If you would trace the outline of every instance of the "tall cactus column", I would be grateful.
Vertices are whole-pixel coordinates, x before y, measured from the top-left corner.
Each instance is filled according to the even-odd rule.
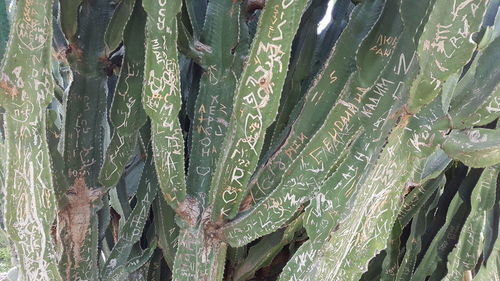
[[[70,46],[66,52],[67,58],[74,74],[74,79],[69,89],[64,105],[66,111],[64,135],[64,154],[65,174],[69,186],[61,188],[66,191],[63,197],[68,203],[60,208],[59,217],[60,221],[59,228],[63,249],[60,265],[64,280],[86,280],[90,281],[98,279],[98,239],[97,234],[98,226],[97,211],[102,190],[98,177],[104,156],[104,144],[106,137],[107,124],[106,111],[106,83],[107,79],[102,62],[105,55],[104,33],[113,11],[112,3],[108,0],[84,1],[80,5],[79,1],[73,1],[61,0],[61,26]]]
[[[5,122],[7,155],[6,184],[6,220],[7,232],[14,243],[20,259],[20,272],[23,280],[55,281],[62,280],[58,272],[56,258],[50,230],[56,216],[56,206],[48,148],[46,139],[45,110],[51,100],[53,89],[53,82],[51,72],[51,44],[52,0],[37,0],[31,1],[19,0],[17,4],[17,8],[5,61],[0,78],[0,101],[6,112]]]

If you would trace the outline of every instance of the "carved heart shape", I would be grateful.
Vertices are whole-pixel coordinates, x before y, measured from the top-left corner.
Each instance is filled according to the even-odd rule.
[[[34,22],[28,22],[25,20],[18,22],[16,26],[16,33],[23,46],[32,51],[38,50],[38,49],[42,48],[46,41],[49,36],[48,31],[49,22],[47,18],[46,18],[43,25],[39,25],[38,23]]]
[[[222,195],[223,199],[223,200],[226,204],[235,200],[236,200],[238,194],[237,194],[236,190],[234,190],[231,188],[225,190]]]

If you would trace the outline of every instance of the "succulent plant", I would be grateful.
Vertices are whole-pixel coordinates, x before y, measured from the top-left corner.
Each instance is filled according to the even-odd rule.
[[[69,1],[19,0],[12,3],[0,0],[0,97],[2,128],[0,173],[2,181],[5,229],[14,243],[19,265],[19,280],[177,280],[236,281],[255,280],[497,280],[500,269],[500,164],[500,51],[499,0],[336,0],[119,0]],[[318,29],[326,14],[332,20]]]

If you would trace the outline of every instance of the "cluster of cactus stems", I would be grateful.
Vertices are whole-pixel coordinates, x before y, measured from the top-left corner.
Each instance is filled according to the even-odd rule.
[[[499,0],[333,0],[332,21],[321,31],[316,28],[324,16],[328,0],[99,0],[85,1],[19,0],[13,2],[0,0],[0,96],[2,131],[0,170],[5,228],[15,246],[20,280],[59,281],[136,280],[225,280],[248,281],[286,252],[290,256],[275,275],[264,280],[296,281],[325,280],[500,280],[500,123],[500,23]]]

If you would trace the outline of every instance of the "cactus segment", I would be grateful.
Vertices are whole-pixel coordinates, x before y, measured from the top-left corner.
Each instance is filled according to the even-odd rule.
[[[175,223],[174,216],[175,218],[175,213],[165,201],[161,197],[157,197],[153,203],[154,220],[155,228],[158,238],[158,245],[161,249],[165,260],[169,268],[173,268],[176,249],[176,243],[179,232],[179,229]]]
[[[311,2],[303,14],[298,31],[293,42],[289,67],[282,93],[277,117],[272,129],[272,136],[269,137],[271,144],[275,144],[280,141],[281,134],[289,122],[297,115],[294,111],[298,111],[298,108],[302,107],[303,98],[307,91],[309,84],[308,80],[320,70],[320,64],[315,64],[315,56],[316,52],[329,54],[333,45],[324,44],[323,46],[322,37],[317,31],[319,23],[325,15],[324,11],[326,10],[328,1],[311,1]],[[262,151],[267,151],[266,146]]]
[[[266,2],[252,46],[247,60],[252,63],[247,64],[241,76],[234,100],[233,109],[229,124],[228,133],[223,144],[225,150],[219,160],[219,165],[215,171],[208,200],[214,206],[212,216],[213,220],[219,220],[225,217],[234,217],[239,210],[239,206],[243,198],[250,175],[250,169],[256,165],[259,158],[266,130],[275,119],[280,95],[284,82],[289,60],[292,41],[307,1],[303,0],[290,1],[272,0]]]
[[[416,280],[422,280],[429,276],[446,274],[446,258],[452,250],[458,239],[460,233],[471,210],[471,195],[472,191],[478,182],[482,173],[482,169],[471,169],[462,183],[459,188],[459,192],[454,195],[446,214],[446,220],[444,224],[439,230],[429,246],[429,247],[415,271],[412,277]],[[439,279],[440,280],[445,276],[441,276]]]
[[[302,227],[303,219],[302,215],[294,219],[284,230],[280,230],[262,238],[258,243],[249,248],[247,257],[239,264],[235,270],[233,279],[236,281],[245,281],[253,277],[256,271],[263,266],[268,266],[284,247],[291,242],[294,237],[294,234]]]
[[[60,19],[61,25],[62,30],[67,40],[71,43],[75,42],[77,38],[78,18],[79,11],[82,1],[80,0],[75,1],[73,0],[60,0],[60,11],[61,15]]]
[[[116,8],[106,30],[104,40],[108,51],[112,51],[118,48],[123,39],[124,39],[124,35],[130,34],[127,36],[131,37],[133,35],[143,36],[143,33],[138,33],[127,31],[125,30],[129,20],[133,12],[136,1],[134,0],[120,0],[118,3]],[[137,41],[141,41],[141,38],[137,38]]]
[[[172,280],[177,281],[187,281],[198,280],[217,281],[222,280],[224,269],[227,244],[207,235],[203,227],[181,228],[178,239],[178,246],[174,263]]]
[[[13,28],[10,37],[0,73],[0,102],[5,111],[3,115],[5,141],[4,145],[6,158],[2,168],[5,175],[3,186],[5,195],[4,205],[6,230],[15,247],[19,260],[19,274],[21,279],[46,281],[53,280],[62,280],[58,270],[56,251],[51,236],[51,227],[56,215],[57,205],[52,176],[52,169],[46,135],[46,109],[53,96],[54,86],[52,75],[52,1],[47,0],[37,1],[19,0],[12,24]]]
[[[81,6],[77,6],[78,14],[87,15],[78,17],[78,26],[76,36],[67,38],[71,43],[66,51],[66,57],[73,73],[73,81],[66,94],[63,107],[66,111],[62,148],[65,170],[69,185],[65,194],[68,204],[59,211],[59,233],[63,246],[62,258],[60,264],[63,280],[86,280],[93,281],[98,280],[98,223],[97,210],[101,201],[102,190],[97,178],[103,161],[104,148],[109,128],[107,124],[106,111],[106,76],[102,69],[102,56],[105,47],[103,41],[105,29],[112,12],[111,0],[85,1]],[[82,223],[73,224],[75,220]]]
[[[318,74],[307,93],[305,99],[304,104],[295,122],[290,125],[284,139],[276,142],[279,146],[273,149],[273,153],[262,166],[258,167],[249,184],[249,188],[254,202],[258,202],[270,193],[279,183],[286,169],[297,157],[323,123],[328,113],[335,104],[351,74],[356,69],[355,56],[362,41],[372,29],[381,13],[381,8],[385,2],[380,0],[361,3],[353,11],[350,20],[344,31],[340,36],[325,65],[324,69]]]
[[[140,240],[142,231],[149,216],[150,207],[158,191],[158,187],[151,179],[154,174],[153,166],[154,167],[153,161],[150,157],[147,164],[136,195],[137,199],[137,202],[135,206],[120,232],[121,232],[121,236],[120,236],[102,269],[101,276],[102,280],[123,280],[125,274],[127,274],[129,269],[129,263],[127,263],[134,244]]]
[[[115,91],[109,117],[114,129],[110,144],[107,149],[105,159],[99,175],[99,181],[106,187],[112,187],[117,183],[123,170],[136,146],[139,129],[145,124],[147,117],[142,106],[141,98],[143,78],[144,58],[144,29],[146,17],[139,0],[125,30],[124,41],[125,53],[117,85]]]
[[[500,48],[500,37],[498,37],[493,41],[484,49],[478,52],[467,73],[457,84],[450,106],[449,114],[452,128],[461,129],[477,126],[485,125],[500,117],[500,70],[497,61],[500,61],[500,55],[498,51]]]
[[[199,93],[196,102],[192,126],[190,157],[187,181],[189,192],[195,195],[199,193],[208,194],[212,176],[218,164],[218,159],[223,149],[223,142],[226,135],[232,111],[234,94],[241,69],[243,58],[247,51],[248,45],[246,41],[248,36],[244,35],[246,31],[246,25],[240,16],[240,1],[211,1],[208,5],[206,19],[200,43],[209,48],[204,55],[205,70],[201,76]],[[225,30],[224,34],[218,30]]]
[[[457,243],[455,247],[448,256],[447,267],[447,275],[442,279],[443,281],[456,280],[462,278],[463,272],[470,270],[474,270],[476,263],[482,250],[483,229],[485,224],[487,212],[493,208],[495,204],[497,179],[499,175],[499,170],[493,167],[489,167],[484,170],[472,192],[471,199],[471,211],[464,224]]]
[[[471,36],[479,30],[489,0],[474,0],[470,1],[454,1],[453,6],[447,1],[436,1],[419,41],[417,52],[419,57],[420,72],[413,84],[410,93],[409,112],[414,113],[418,112],[423,106],[429,103],[438,95],[443,84],[449,76],[461,69],[470,59],[477,45],[471,40]]]
[[[176,16],[181,8],[181,0],[165,1],[143,0],[143,7],[147,13],[146,36],[146,45],[144,75],[144,82],[142,102],[145,111],[151,120],[151,137],[153,145],[153,151],[158,179],[165,200],[176,210],[179,206],[179,202],[183,201],[186,195],[186,188],[184,172],[184,142],[178,118],[181,102],[178,56],[176,44],[177,40],[177,29]]]
[[[445,139],[442,148],[451,158],[458,160],[471,167],[485,167],[494,165],[500,163],[500,128],[495,129],[470,129],[463,131],[453,130]]]

